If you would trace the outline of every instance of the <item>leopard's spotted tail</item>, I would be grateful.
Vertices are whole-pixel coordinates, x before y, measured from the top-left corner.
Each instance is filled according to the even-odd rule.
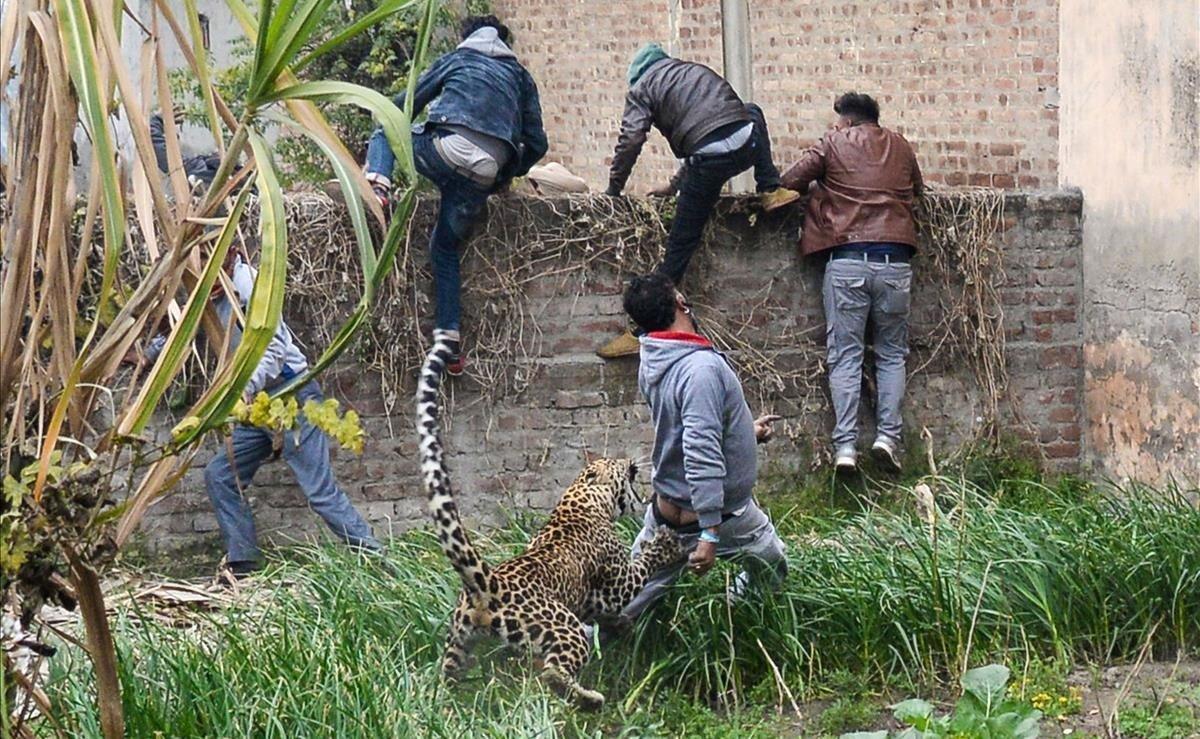
[[[419,377],[416,399],[417,423],[422,473],[428,496],[428,505],[442,549],[461,578],[467,591],[473,593],[483,593],[489,589],[490,569],[477,555],[461,522],[453,495],[449,473],[445,465],[439,425],[438,389],[447,364],[456,351],[456,341],[451,339],[442,331],[434,331],[434,344],[427,356]]]

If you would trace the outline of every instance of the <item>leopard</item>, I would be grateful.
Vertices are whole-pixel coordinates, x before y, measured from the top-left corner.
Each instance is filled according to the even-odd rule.
[[[615,620],[653,573],[684,558],[678,538],[665,526],[633,558],[617,534],[614,522],[643,502],[634,487],[638,463],[626,458],[593,458],[569,485],[523,553],[494,566],[479,556],[460,517],[445,456],[439,421],[439,387],[447,364],[457,349],[456,340],[438,330],[419,375],[416,403],[421,469],[428,500],[428,508],[441,548],[463,585],[451,618],[441,667],[446,679],[459,680],[473,665],[472,647],[483,637],[497,638],[509,647],[531,653],[543,683],[584,710],[599,710],[606,702],[603,693],[583,687],[577,678],[591,651],[586,624]]]

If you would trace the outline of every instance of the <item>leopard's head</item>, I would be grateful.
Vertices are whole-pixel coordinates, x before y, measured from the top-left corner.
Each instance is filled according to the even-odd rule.
[[[614,519],[632,512],[643,502],[634,487],[638,466],[633,460],[622,458],[599,458],[590,462],[580,475],[579,481],[584,483],[595,492],[605,496],[601,503]]]

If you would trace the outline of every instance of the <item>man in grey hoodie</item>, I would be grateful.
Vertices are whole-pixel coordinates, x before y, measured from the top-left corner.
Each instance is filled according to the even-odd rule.
[[[784,546],[767,515],[756,505],[751,493],[757,477],[756,444],[768,441],[775,415],[753,419],[738,378],[727,360],[696,329],[689,304],[668,276],[656,272],[632,279],[624,295],[624,309],[644,333],[640,338],[639,388],[649,404],[655,429],[652,483],[654,490],[642,530],[634,544],[634,553],[664,524],[677,532],[689,560],[659,572],[622,612],[622,621],[632,621],[661,596],[686,567],[696,575],[704,575],[719,558],[741,558],[745,567],[734,583],[732,595],[740,595],[749,584],[777,585],[787,573]]]

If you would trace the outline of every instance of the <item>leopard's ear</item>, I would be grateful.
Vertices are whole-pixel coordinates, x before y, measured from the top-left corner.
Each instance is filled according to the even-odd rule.
[[[588,449],[584,448],[582,451],[585,465],[589,465],[598,460],[603,458],[602,455],[592,452]]]

